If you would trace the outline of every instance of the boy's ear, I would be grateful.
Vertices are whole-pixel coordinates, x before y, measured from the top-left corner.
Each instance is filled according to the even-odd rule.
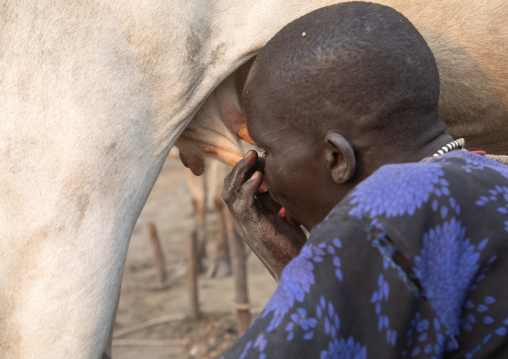
[[[347,182],[354,174],[356,170],[356,161],[353,149],[349,142],[341,135],[337,133],[329,133],[325,139],[328,145],[326,151],[327,151],[326,156],[327,167],[334,181],[339,184]]]

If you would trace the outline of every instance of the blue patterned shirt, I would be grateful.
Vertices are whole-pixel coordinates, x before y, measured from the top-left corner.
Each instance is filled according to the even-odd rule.
[[[286,266],[277,289],[264,310],[234,346],[225,354],[224,358],[355,358],[508,358],[508,289],[504,277],[508,272],[508,215],[508,167],[482,156],[465,151],[454,151],[438,157],[428,158],[418,163],[385,165],[360,184],[334,208],[323,222],[312,230],[308,241],[299,255]]]

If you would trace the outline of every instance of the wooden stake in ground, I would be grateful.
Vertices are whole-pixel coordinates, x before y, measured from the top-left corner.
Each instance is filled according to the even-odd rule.
[[[228,243],[232,262],[232,266],[235,284],[235,300],[233,305],[236,309],[237,315],[238,334],[241,335],[248,327],[250,323],[250,316],[248,295],[247,278],[246,261],[245,250],[243,241],[234,228],[234,224],[232,216],[229,211],[225,211],[225,216],[230,217],[226,220]]]
[[[188,260],[188,273],[189,291],[191,307],[191,314],[194,319],[199,319],[200,317],[199,305],[197,276],[198,268],[198,246],[197,233],[195,229],[191,235],[190,240]]]
[[[147,228],[149,235],[151,245],[153,250],[154,256],[154,260],[157,272],[157,278],[160,283],[164,283],[166,279],[165,263],[160,243],[154,223],[148,221]]]

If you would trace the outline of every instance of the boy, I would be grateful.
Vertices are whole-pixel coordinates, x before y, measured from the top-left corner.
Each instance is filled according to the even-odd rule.
[[[452,140],[438,116],[439,78],[434,58],[423,38],[404,16],[392,9],[372,3],[352,2],[319,9],[287,25],[263,49],[252,66],[243,94],[249,133],[258,146],[265,150],[263,171],[251,174],[257,162],[257,153],[249,152],[226,179],[223,195],[245,239],[280,283],[276,291],[259,317],[224,357],[229,358],[473,358],[508,358],[508,291],[502,275],[508,271],[506,264],[508,220],[508,171],[506,167],[482,156],[459,150],[464,142]],[[263,172],[270,185],[270,197],[255,193],[262,181]],[[307,243],[299,224],[312,231]]]

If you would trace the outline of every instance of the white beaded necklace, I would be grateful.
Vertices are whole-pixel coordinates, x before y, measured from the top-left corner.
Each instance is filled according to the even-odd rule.
[[[434,157],[445,154],[446,153],[454,149],[458,148],[463,149],[465,144],[465,140],[462,138],[459,139],[454,141],[453,141],[447,144],[440,149],[433,155]]]

